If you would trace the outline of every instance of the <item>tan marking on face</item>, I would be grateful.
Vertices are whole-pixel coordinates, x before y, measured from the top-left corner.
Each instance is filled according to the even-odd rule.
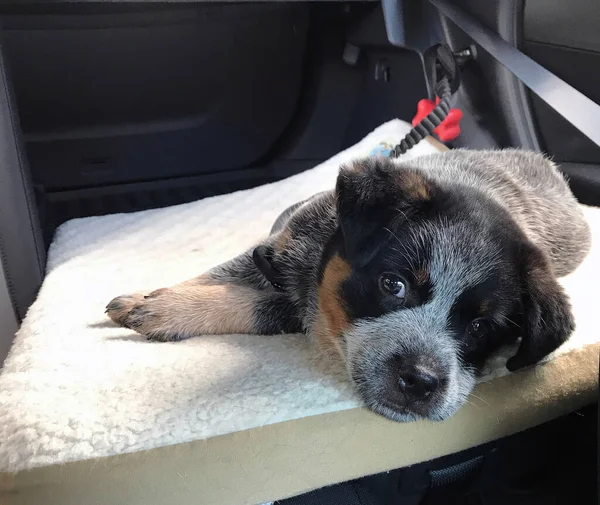
[[[428,280],[429,278],[429,274],[426,268],[424,267],[423,267],[417,270],[416,270],[414,274],[416,283],[420,286],[424,285]]]
[[[343,356],[340,340],[340,336],[350,326],[350,319],[343,305],[340,292],[341,284],[351,275],[351,266],[338,255],[334,255],[325,267],[322,280],[318,290],[319,309],[313,329],[313,333],[321,347],[326,350],[334,350]]]
[[[291,232],[289,227],[285,227],[279,234],[276,239],[274,245],[274,249],[275,253],[281,253],[286,249],[291,238]]]
[[[418,173],[408,171],[402,174],[401,185],[403,191],[414,200],[429,200],[431,197],[427,183],[427,181]]]
[[[481,304],[478,311],[478,315],[481,317],[485,316],[489,313],[491,305],[491,301],[489,300],[484,300]]]

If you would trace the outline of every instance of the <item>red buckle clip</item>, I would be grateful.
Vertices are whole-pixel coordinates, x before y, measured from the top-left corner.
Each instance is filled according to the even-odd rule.
[[[459,123],[463,115],[461,110],[453,108],[449,112],[447,116],[442,122],[434,131],[434,132],[442,142],[453,140],[460,134],[460,125]],[[417,113],[411,122],[413,127],[420,123],[435,107],[440,102],[439,97],[436,97],[436,103],[428,99],[423,99],[418,102],[417,109]]]

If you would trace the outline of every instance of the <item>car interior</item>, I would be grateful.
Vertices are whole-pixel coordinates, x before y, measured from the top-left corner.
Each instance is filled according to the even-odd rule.
[[[172,1],[5,0],[0,5],[0,363],[9,354],[14,335],[37,296],[46,274],[46,258],[58,228],[70,220],[170,207],[272,183],[309,170],[354,145],[379,126],[397,118],[411,122],[419,101],[429,96],[431,87],[423,56],[428,48],[442,42],[466,56],[460,63],[460,85],[451,105],[462,111],[461,134],[446,144],[451,148],[494,149],[517,147],[545,153],[558,164],[580,204],[600,207],[600,147],[539,94],[543,81],[538,78],[536,93],[517,75],[509,60],[499,61],[499,39],[595,103],[600,105],[600,4],[595,0],[436,0],[220,2]],[[324,476],[298,493],[299,487],[272,486],[265,478],[262,494],[249,495],[244,503],[292,505],[381,504],[415,505],[454,504],[469,505],[590,504],[598,502],[598,393],[590,402],[583,393],[579,403],[515,433],[438,457],[366,474],[348,472],[348,478]],[[54,503],[164,503],[165,496],[173,496],[171,503],[234,503],[230,495],[218,502],[203,497],[202,492],[183,500],[169,490],[152,502],[136,497],[135,486],[109,498],[85,496],[80,486],[69,496],[69,484],[35,480],[25,484],[0,465],[0,497],[8,503]],[[239,476],[234,465],[222,465],[233,486]],[[591,109],[589,119],[600,130],[600,117]],[[485,41],[465,26],[490,35]],[[285,483],[288,476],[274,474],[271,478]],[[362,458],[361,454],[341,454],[340,458]],[[597,389],[598,366],[591,372]]]

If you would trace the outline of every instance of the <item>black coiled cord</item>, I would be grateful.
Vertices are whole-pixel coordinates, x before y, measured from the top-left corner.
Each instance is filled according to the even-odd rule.
[[[396,158],[405,153],[415,145],[426,137],[432,135],[434,131],[446,118],[450,110],[451,87],[448,78],[444,76],[437,84],[435,89],[436,95],[441,100],[432,111],[404,137],[404,139],[391,150],[390,157]]]

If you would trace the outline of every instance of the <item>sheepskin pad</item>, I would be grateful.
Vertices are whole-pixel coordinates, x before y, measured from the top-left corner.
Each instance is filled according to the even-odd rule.
[[[245,250],[267,233],[276,216],[290,204],[333,186],[339,164],[366,154],[381,141],[396,143],[411,127],[406,123],[394,120],[378,128],[358,144],[313,169],[280,182],[175,207],[68,221],[58,229],[48,255],[47,275],[37,299],[28,312],[0,376],[0,472],[9,472],[71,461],[102,457],[197,440],[304,417],[356,408],[361,405],[340,366],[320,358],[303,335],[261,336],[237,335],[200,337],[177,343],[150,343],[132,331],[117,327],[104,316],[104,307],[113,296],[136,291],[148,291],[188,279]],[[556,355],[599,340],[595,322],[597,291],[600,280],[600,240],[595,240],[594,250],[578,271],[562,281],[573,299],[578,328],[571,340]],[[585,208],[596,237],[600,237],[600,210]],[[501,357],[491,367],[484,380],[507,374]],[[436,151],[432,145],[424,141],[406,155],[412,157]]]

